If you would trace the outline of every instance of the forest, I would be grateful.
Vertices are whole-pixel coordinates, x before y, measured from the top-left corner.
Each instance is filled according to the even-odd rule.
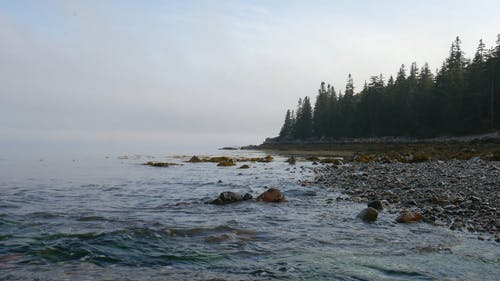
[[[371,77],[364,85],[363,89],[356,94],[352,77],[349,73],[344,92],[336,90],[332,85],[321,82],[314,104],[308,96],[299,99],[296,110],[287,110],[284,123],[278,137],[279,141],[334,138],[399,137],[412,137],[421,138],[426,137],[468,135],[495,131],[500,128],[500,33],[494,47],[488,49],[481,39],[473,58],[466,58],[461,46],[461,41],[458,36],[452,43],[449,54],[440,68],[433,73],[426,62],[420,69],[415,62],[411,64],[408,70],[404,64],[399,68],[396,77],[390,76],[387,80],[382,74]]]

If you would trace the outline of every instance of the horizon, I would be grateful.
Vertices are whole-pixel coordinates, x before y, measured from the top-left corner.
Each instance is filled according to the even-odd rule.
[[[500,3],[493,1],[439,1],[422,1],[418,3],[391,1],[358,4],[347,1],[274,1],[270,3],[263,1],[173,1],[168,3],[119,1],[7,1],[0,3],[0,37],[3,43],[0,47],[0,137],[1,154],[73,152],[121,153],[184,152],[261,143],[265,138],[277,136],[286,110],[294,107],[299,98],[305,96],[315,97],[320,83],[324,81],[343,91],[348,74],[352,73],[357,93],[372,75],[393,76],[401,65],[416,62],[420,68],[426,61],[434,72],[446,58],[452,41],[459,35],[467,57],[472,57],[481,38],[488,48],[494,46],[500,21],[496,11],[500,10]]]

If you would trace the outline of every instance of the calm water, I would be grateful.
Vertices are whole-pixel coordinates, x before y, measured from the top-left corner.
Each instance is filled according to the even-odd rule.
[[[497,242],[476,240],[477,235],[464,234],[425,224],[399,225],[393,223],[395,215],[384,212],[375,224],[365,224],[354,218],[364,205],[346,202],[327,202],[338,195],[319,186],[301,187],[299,180],[313,180],[313,166],[305,162],[290,167],[281,156],[271,163],[250,163],[251,169],[240,170],[235,167],[220,168],[212,163],[201,163],[165,168],[148,167],[140,164],[150,160],[145,156],[119,160],[116,156],[98,157],[24,159],[0,158],[0,280],[205,280],[213,278],[232,280],[496,280],[500,274],[500,248]],[[203,203],[226,190],[259,194],[267,187],[276,187],[283,190],[289,202],[282,204],[246,202],[222,206],[207,205]],[[182,163],[186,159],[172,156],[158,156],[152,160]],[[265,156],[256,152],[228,151],[219,155]]]

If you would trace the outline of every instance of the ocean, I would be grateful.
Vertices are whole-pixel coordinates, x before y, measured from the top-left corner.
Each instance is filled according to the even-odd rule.
[[[314,184],[315,166],[309,162],[285,163],[286,157],[274,154],[272,163],[240,163],[232,167],[217,167],[215,163],[186,163],[192,155],[161,154],[153,155],[102,155],[92,156],[51,156],[40,158],[0,157],[0,280],[497,280],[500,275],[500,248],[495,241],[479,241],[475,235],[423,223],[404,225],[394,223],[395,214],[384,212],[374,224],[361,223],[355,216],[366,206],[348,201],[335,201],[341,194],[324,186]],[[279,188],[287,198],[286,203],[264,203],[251,200],[227,205],[204,204],[224,191],[249,193],[256,197],[270,187]],[[264,152],[238,150],[234,151],[208,151],[200,155],[242,157],[264,157]],[[142,165],[148,161],[174,162],[180,165],[161,168]],[[242,164],[248,164],[250,169],[237,169]]]

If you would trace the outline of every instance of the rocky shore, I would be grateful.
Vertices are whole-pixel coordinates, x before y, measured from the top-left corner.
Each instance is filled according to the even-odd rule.
[[[404,210],[413,210],[422,213],[424,222],[439,225],[443,225],[455,230],[465,230],[479,233],[479,238],[483,239],[482,235],[486,233],[500,243],[500,223],[498,219],[500,204],[500,161],[485,161],[478,158],[468,160],[432,161],[417,163],[383,163],[377,162],[361,163],[353,162],[343,165],[336,165],[320,166],[315,169],[316,173],[315,183],[349,196],[340,196],[337,200],[350,200],[356,202],[363,203],[375,200],[386,200],[391,205],[387,212],[400,212]]]

